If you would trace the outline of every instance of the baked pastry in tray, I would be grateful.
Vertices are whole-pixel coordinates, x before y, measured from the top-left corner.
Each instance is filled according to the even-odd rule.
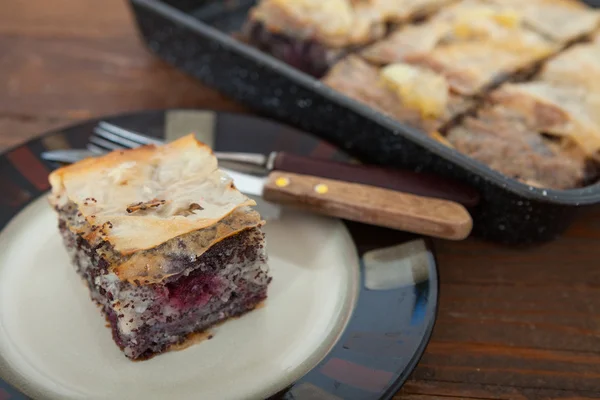
[[[262,0],[251,10],[243,31],[243,39],[253,45],[312,75],[321,76],[332,63],[351,50],[363,46],[383,37],[387,32],[389,24],[400,24],[426,16],[454,0],[275,0]]]
[[[443,8],[422,23],[403,26],[397,29],[384,39],[369,46],[360,53],[373,63],[385,64],[401,60],[415,53],[428,53],[439,47],[447,45],[455,46],[461,43],[477,41],[485,41],[494,46],[517,51],[534,50],[532,55],[522,54],[520,60],[524,65],[538,58],[538,51],[543,57],[548,41],[556,49],[562,47],[573,41],[590,34],[600,24],[600,13],[579,2],[571,0],[463,0]]]
[[[600,36],[596,35],[589,41],[576,44],[547,61],[540,70],[536,78],[560,86],[566,86],[584,88],[591,92],[600,93]]]
[[[541,81],[516,84],[505,84],[486,98],[487,104],[481,108],[475,117],[466,117],[462,123],[450,129],[446,137],[454,148],[506,175],[534,186],[559,189],[567,189],[583,185],[596,178],[598,172],[593,162],[600,148],[600,118],[596,117],[600,104],[600,94],[588,93],[582,89],[556,85]]]
[[[454,92],[470,96],[475,95],[483,90],[500,82],[517,73],[526,73],[534,67],[536,63],[561,49],[559,45],[538,33],[527,28],[523,21],[523,15],[515,8],[497,5],[483,0],[466,0],[443,9],[428,20],[420,24],[402,27],[386,38],[364,49],[360,53],[364,58],[373,63],[383,65],[401,61],[427,66],[446,76]]]
[[[565,44],[585,36],[594,31],[600,22],[600,13],[596,10],[591,8],[582,2],[577,0],[487,0],[499,6],[508,7],[518,10],[524,24],[531,29],[547,37],[555,42]]]
[[[588,184],[597,179],[600,154],[600,120],[594,111],[600,106],[600,42],[594,34],[600,24],[600,12],[577,0],[466,0],[430,2],[410,1],[290,1],[262,0],[251,14],[250,25],[259,21],[263,32],[275,33],[294,44],[304,43],[293,51],[287,50],[277,56],[303,69],[317,59],[326,60],[319,65],[318,74],[327,86],[415,128],[511,177],[536,186],[558,189],[568,189]],[[386,7],[394,2],[405,11],[395,13]],[[321,55],[305,54],[317,48],[312,44],[317,44]],[[265,46],[264,50],[273,53],[275,47]],[[268,37],[265,42],[276,43]]]
[[[391,64],[382,68],[377,67],[368,63],[356,55],[350,55],[339,62],[332,68],[323,80],[324,83],[350,97],[362,102],[407,124],[432,134],[455,116],[465,112],[473,104],[472,100],[452,92],[447,78],[431,69],[426,67],[404,63]]]
[[[261,216],[250,207],[255,203],[234,187],[230,178],[218,169],[216,159],[208,147],[198,142],[191,135],[161,147],[149,146],[112,153],[99,158],[89,159],[54,171],[50,177],[52,189],[50,201],[58,213],[60,232],[77,271],[89,286],[92,299],[100,305],[111,327],[114,340],[128,358],[135,359],[146,358],[183,342],[190,336],[230,317],[240,315],[254,308],[266,298],[269,278]]]
[[[505,84],[486,97],[476,116],[467,118],[459,125],[449,130],[446,138],[457,150],[483,162],[508,176],[519,179],[536,186],[561,189],[566,189],[585,185],[597,179],[600,156],[600,80],[600,38],[597,33],[588,41],[574,45],[545,62],[539,71],[529,82]]]

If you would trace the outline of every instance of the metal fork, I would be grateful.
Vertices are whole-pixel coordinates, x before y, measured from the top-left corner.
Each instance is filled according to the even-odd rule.
[[[75,162],[87,157],[99,156],[115,150],[129,149],[145,145],[161,145],[165,142],[115,125],[101,120],[95,127],[87,145],[87,150],[77,149],[58,150],[42,153],[42,158],[51,161],[66,162],[64,161]],[[265,173],[271,156],[258,153],[228,152],[214,152],[215,155],[220,163],[224,162],[235,164],[238,169],[242,168],[251,173]]]

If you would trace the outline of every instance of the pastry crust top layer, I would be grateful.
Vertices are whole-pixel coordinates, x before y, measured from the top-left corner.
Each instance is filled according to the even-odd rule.
[[[430,133],[436,131],[442,125],[456,115],[468,109],[472,104],[471,100],[451,92],[451,85],[447,77],[428,67],[403,63],[391,64],[383,68],[379,68],[367,62],[355,55],[350,55],[341,60],[333,67],[323,81],[328,86],[356,100],[363,102],[412,126]]]
[[[389,37],[364,49],[360,54],[370,62],[381,65],[399,62],[405,62],[427,66],[448,77],[452,91],[465,95],[475,95],[502,77],[516,73],[529,67],[560,50],[560,46],[542,35],[529,29],[524,22],[523,13],[515,6],[499,5],[483,0],[465,0],[444,9],[422,24],[405,26],[392,33]]]
[[[532,29],[549,38],[554,41],[564,43],[571,41],[589,33],[597,28],[600,23],[600,12],[581,1],[567,0],[529,0],[525,1],[517,0],[489,0],[494,3],[503,6],[513,7],[522,13],[524,22]]]
[[[381,37],[385,34],[387,23],[396,23],[403,22],[417,16],[428,14],[455,0],[301,0],[262,0],[250,12],[252,19],[265,24],[270,31],[284,33],[302,39],[313,39],[327,46],[334,48],[365,44]]]
[[[93,230],[117,252],[124,255],[156,247],[175,237],[213,226],[239,208],[255,205],[253,201],[236,189],[230,177],[218,168],[217,160],[210,148],[198,141],[191,134],[174,142],[161,146],[145,146],[130,150],[116,151],[101,157],[87,159],[54,171],[49,178],[52,188],[50,203],[61,208],[69,202],[75,203],[89,227],[72,225],[71,230]],[[257,213],[251,213],[252,220],[242,224],[246,228],[261,225],[261,220]]]

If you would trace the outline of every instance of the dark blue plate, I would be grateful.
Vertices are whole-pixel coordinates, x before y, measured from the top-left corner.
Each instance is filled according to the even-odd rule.
[[[438,280],[434,254],[429,240],[418,236],[354,223],[346,223],[361,257],[361,286],[357,304],[347,327],[340,339],[324,359],[302,378],[282,392],[274,394],[272,398],[322,400],[339,399],[389,399],[398,391],[419,360],[428,342],[435,320],[438,297]],[[219,151],[236,151],[268,153],[275,150],[317,157],[344,160],[349,158],[330,145],[298,130],[271,121],[250,116],[209,111],[187,110],[170,110],[133,113],[103,119],[126,128],[168,140],[173,139],[173,132],[198,132],[197,137]],[[27,205],[44,194],[50,188],[46,177],[57,165],[41,160],[40,155],[43,151],[67,148],[84,148],[97,120],[93,120],[58,131],[51,132],[0,155],[0,230]],[[5,382],[0,371],[0,400],[28,398],[27,396]]]

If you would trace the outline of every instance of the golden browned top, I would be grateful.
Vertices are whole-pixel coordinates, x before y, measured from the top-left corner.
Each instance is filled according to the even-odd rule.
[[[581,1],[570,0],[489,0],[499,5],[506,6],[511,6],[518,10],[523,15],[523,19],[526,24],[534,30],[560,43],[565,43],[582,36],[594,30],[600,24],[600,13],[596,10],[588,6]]]
[[[449,90],[449,85],[446,77],[427,67],[402,63],[394,63],[383,68],[379,68],[366,62],[356,55],[350,55],[338,62],[329,72],[323,81],[328,86],[343,93],[348,96],[369,105],[410,125],[428,132],[433,132],[454,116],[468,109],[472,104],[472,100],[452,94]]]
[[[538,131],[565,139],[576,144],[586,156],[597,159],[600,153],[600,115],[598,111],[600,107],[600,95],[590,92],[584,88],[571,86],[563,86],[541,81],[505,85],[493,93],[493,99],[502,103],[512,103],[522,110],[525,115],[535,118]]]
[[[450,86],[454,92],[466,95],[474,95],[504,76],[518,72],[551,55],[556,49],[553,45],[534,33],[523,31],[516,31],[512,34],[507,35],[500,40],[493,38],[475,41],[457,42],[446,45],[440,46],[428,53],[416,54],[406,57],[406,62],[426,66],[447,77]]]
[[[155,247],[175,237],[214,225],[241,207],[256,204],[236,189],[230,177],[218,169],[216,157],[207,146],[197,141],[191,134],[174,142],[161,146],[146,146],[130,150],[118,151],[96,158],[90,158],[54,171],[49,177],[52,188],[51,203],[60,207],[69,202],[75,203],[83,217],[91,227],[101,227],[96,232],[118,252],[124,255]]]
[[[507,4],[496,4],[483,0],[464,0],[442,10],[423,24],[405,26],[393,33],[386,39],[364,49],[361,53],[366,59],[374,63],[383,65],[400,62],[407,62],[426,66],[446,76],[453,91],[465,95],[473,95],[494,81],[498,77],[513,73],[533,64],[559,50],[560,46],[526,26],[525,17],[518,7]]]
[[[251,16],[253,20],[259,21],[267,26],[269,30],[286,34],[303,39],[313,39],[322,44],[332,47],[342,47],[365,44],[382,36],[385,32],[387,23],[404,21],[415,16],[429,13],[455,0],[302,0],[262,0],[251,11]]]
[[[568,86],[585,88],[589,91],[600,92],[600,35],[595,35],[592,41],[575,45],[547,61],[542,68],[537,78],[544,81],[563,86]]]

